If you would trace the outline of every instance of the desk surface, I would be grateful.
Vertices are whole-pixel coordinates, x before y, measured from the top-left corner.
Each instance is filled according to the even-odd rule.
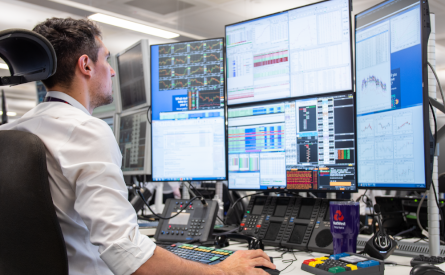
[[[322,253],[312,252],[312,253],[300,251],[294,252],[287,252],[280,258],[284,251],[276,251],[276,247],[266,246],[265,251],[269,256],[274,258],[273,260],[278,270],[286,269],[279,274],[310,274],[300,269],[301,265],[304,260],[309,259],[315,258],[327,255],[326,253]],[[385,265],[385,274],[396,274],[393,272],[398,272],[399,275],[404,274],[409,274],[411,269],[410,262],[411,258],[399,256],[390,256],[386,261],[394,262],[399,265]],[[230,242],[234,244],[224,249],[231,250],[242,250],[247,249],[247,245],[243,243]],[[294,254],[298,261],[293,262],[288,268],[287,266],[291,263],[286,263],[286,260],[295,259]]]
[[[310,274],[300,269],[301,265],[304,260],[309,259],[315,258],[327,255],[326,253],[309,252],[297,251],[293,253],[292,252],[288,252],[283,255],[284,251],[277,251],[277,248],[270,246],[266,246],[265,249],[266,254],[273,258],[274,263],[280,271],[287,268],[279,274]],[[392,255],[385,261],[397,263],[397,265],[385,265],[385,274],[395,274],[396,271],[398,275],[409,274],[411,269],[410,262],[411,258],[407,257]],[[247,250],[247,244],[230,241],[231,245],[223,249],[236,251],[239,250]],[[298,259],[290,264],[285,261],[288,260],[295,259],[294,256]]]

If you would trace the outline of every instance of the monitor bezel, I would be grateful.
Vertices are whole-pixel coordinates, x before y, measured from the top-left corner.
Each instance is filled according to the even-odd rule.
[[[354,91],[343,91],[341,92],[336,92],[325,94],[309,95],[301,97],[295,97],[258,102],[251,103],[247,103],[236,105],[228,106],[226,110],[233,109],[255,106],[259,105],[274,104],[289,101],[301,100],[313,98],[326,97],[332,96],[347,95],[349,94],[353,96],[354,124],[353,122],[354,132],[354,146],[355,166],[356,188],[353,190],[328,190],[294,189],[287,189],[287,171],[286,174],[286,187],[275,188],[267,189],[246,189],[230,188],[230,181],[228,176],[227,179],[228,183],[227,185],[229,190],[236,191],[245,191],[268,192],[304,192],[327,193],[341,192],[346,193],[358,193],[357,174],[357,138],[356,115],[356,105],[355,98],[356,96]],[[228,146],[227,149],[227,162],[229,158],[228,155]],[[227,115],[227,128],[228,126],[228,117]],[[228,166],[226,170],[229,170]],[[228,137],[227,142],[228,144]],[[228,136],[228,130],[227,133]]]
[[[151,101],[149,100],[151,97],[151,92],[150,85],[151,81],[150,78],[151,74],[150,62],[150,57],[151,57],[149,41],[148,39],[141,39],[124,50],[116,54],[115,59],[116,64],[114,69],[116,73],[116,85],[117,87],[116,92],[116,96],[118,99],[116,102],[116,112],[121,113],[126,113],[130,112],[134,110],[142,109],[151,106]],[[143,69],[146,100],[146,102],[142,104],[130,107],[125,109],[122,105],[122,94],[120,81],[119,77],[119,57],[135,47],[140,44],[141,45]]]
[[[152,165],[151,164],[152,160],[150,156],[151,154],[151,123],[148,119],[149,108],[143,108],[119,114],[116,114],[115,123],[115,133],[117,144],[119,147],[120,130],[121,118],[135,114],[145,112],[146,114],[146,121],[147,125],[146,130],[146,136],[145,153],[144,166],[143,170],[133,171],[123,171],[121,166],[121,168],[123,175],[151,175],[151,169]],[[149,180],[149,178],[146,179]]]
[[[354,69],[355,65],[353,61],[353,41],[352,34],[353,30],[351,12],[352,14],[352,0],[347,0],[348,2],[349,27],[350,31],[349,30],[350,52],[350,68],[351,72],[350,75],[351,85],[351,89],[313,94],[308,96],[314,96],[335,93],[354,91],[354,83],[355,85],[354,76]],[[227,37],[227,27],[245,23],[268,17],[277,15],[294,10],[324,3],[332,0],[325,0],[317,2],[297,7],[273,13],[234,23],[226,25],[224,26],[225,37]],[[228,88],[226,88],[226,102],[227,100],[226,107],[233,106],[238,106],[246,104],[255,103],[262,103],[271,101],[296,98],[298,97],[288,97],[276,99],[264,100],[259,101],[229,104],[228,97]],[[226,82],[227,87],[228,78],[227,76],[228,72],[226,68],[225,74]],[[227,46],[225,48],[224,57],[228,53],[226,52]],[[300,97],[304,97],[307,95],[299,96]]]
[[[227,96],[226,86],[227,81],[225,72],[226,70],[226,53],[225,49],[226,45],[225,37],[216,37],[212,38],[197,40],[193,40],[181,41],[170,43],[166,43],[156,44],[150,45],[150,89],[151,89],[153,82],[151,77],[152,69],[151,54],[151,50],[153,46],[160,46],[176,44],[197,42],[221,39],[223,43],[223,50],[222,48],[223,56],[223,65],[224,71],[223,75],[224,83],[223,87],[224,95],[224,108],[222,108],[224,111],[225,133],[225,155],[226,159],[225,166],[225,178],[216,180],[211,178],[207,179],[200,179],[200,181],[228,181],[228,140],[227,138],[228,130]],[[153,171],[153,151],[153,142],[151,145],[151,171]],[[149,107],[150,115],[150,127],[152,126],[151,123],[153,118],[152,115],[152,111]],[[152,106],[152,96],[150,92],[150,106]],[[156,182],[170,182],[167,180],[163,181],[153,181]],[[153,134],[151,130],[151,135]]]
[[[428,66],[427,61],[428,59],[427,54],[429,34],[431,30],[425,25],[430,23],[429,16],[424,15],[424,11],[428,10],[428,4],[427,0],[417,0],[420,6],[419,13],[420,11],[420,21],[423,22],[420,29],[421,40],[422,60],[423,102],[422,106],[423,110],[424,146],[424,160],[425,165],[424,169],[425,173],[425,187],[400,187],[394,186],[390,187],[368,186],[360,186],[358,182],[358,172],[360,168],[358,164],[356,167],[357,181],[357,188],[360,189],[389,190],[398,190],[421,191],[429,190],[432,177],[432,170],[429,153],[430,151],[430,136],[429,113],[429,102],[428,79]],[[385,0],[362,11],[354,16],[354,49],[356,44],[356,24],[358,16],[388,2],[388,3],[395,0]],[[355,65],[355,73],[358,73]],[[357,123],[357,112],[355,122]],[[357,54],[355,50],[355,59]]]

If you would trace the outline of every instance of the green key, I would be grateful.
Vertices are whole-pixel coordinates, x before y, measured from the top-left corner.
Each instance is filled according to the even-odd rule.
[[[213,257],[208,260],[212,262],[219,259],[219,257]]]
[[[337,266],[338,267],[333,267],[328,270],[328,272],[335,273],[345,272],[345,268]]]

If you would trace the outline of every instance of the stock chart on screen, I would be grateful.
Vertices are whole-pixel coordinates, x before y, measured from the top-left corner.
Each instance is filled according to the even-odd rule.
[[[332,92],[347,91],[352,89],[352,57],[350,13],[349,1],[341,0],[333,0],[318,3],[239,23],[226,26],[226,49],[228,105],[304,96]]]
[[[229,170],[229,188],[250,190],[275,189],[333,191],[339,191],[356,190],[354,104],[353,94],[349,93],[327,96],[294,100],[287,100],[276,103],[268,103],[245,107],[228,108],[229,124],[228,134]]]
[[[214,39],[192,42],[183,42],[164,45],[155,45],[151,46],[152,102],[156,102],[158,105],[152,104],[153,111],[155,119],[159,119],[159,113],[166,111],[181,111],[220,108],[224,108],[224,84],[223,43],[223,39]]]
[[[207,40],[175,43],[151,46],[151,74],[152,100],[153,176],[153,181],[182,180],[199,180],[226,179],[225,126],[224,99],[224,81],[223,38]]]
[[[364,188],[425,188],[425,167],[423,99],[422,62],[421,27],[421,3],[417,0],[404,0],[402,1],[386,1],[379,5],[356,15],[356,46],[357,132],[358,186]]]

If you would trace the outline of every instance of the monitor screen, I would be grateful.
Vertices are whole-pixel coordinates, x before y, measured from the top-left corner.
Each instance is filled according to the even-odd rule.
[[[352,90],[352,58],[350,9],[348,0],[332,0],[318,3],[226,26],[225,30],[226,36],[227,78],[228,105],[310,95],[331,92],[345,91]]]
[[[151,82],[152,104],[152,115],[154,120],[159,120],[159,112],[200,110],[207,109],[219,109],[224,108],[224,77],[223,73],[224,69],[223,56],[223,38],[190,42],[184,42],[169,44],[151,46]]]
[[[119,126],[119,140],[118,144],[120,148],[123,157],[122,166],[122,171],[126,174],[136,173],[143,174],[146,170],[147,148],[148,135],[149,127],[147,127],[147,108],[130,114],[122,115],[121,114]]]
[[[387,1],[357,15],[355,19],[356,33],[356,48],[357,128],[358,186],[364,188],[426,188],[424,135],[425,129],[424,120],[422,66],[421,20],[420,0],[400,0],[398,1]]]
[[[135,107],[143,106],[148,104],[145,75],[146,73],[144,69],[144,59],[150,58],[143,52],[143,43],[146,43],[145,39],[140,41],[140,42],[130,48],[119,54],[117,56],[118,73],[120,89],[120,99],[122,107],[122,112]]]
[[[354,110],[354,97],[352,93],[338,93],[334,95],[286,101],[266,104],[260,104],[228,109],[228,121],[229,185],[230,189],[252,190],[269,189],[316,190],[321,191],[356,191],[355,162],[355,133]]]
[[[153,181],[193,180],[214,179],[225,179],[226,175],[225,164],[226,164],[225,151],[225,128],[224,109],[215,109],[211,110],[201,110],[177,112],[160,112],[160,120],[153,120],[152,125],[153,147]]]
[[[224,83],[223,38],[158,45],[151,45],[151,86],[152,104],[153,170],[153,181],[190,180],[221,180],[227,178],[226,165],[226,155],[224,97]]]

